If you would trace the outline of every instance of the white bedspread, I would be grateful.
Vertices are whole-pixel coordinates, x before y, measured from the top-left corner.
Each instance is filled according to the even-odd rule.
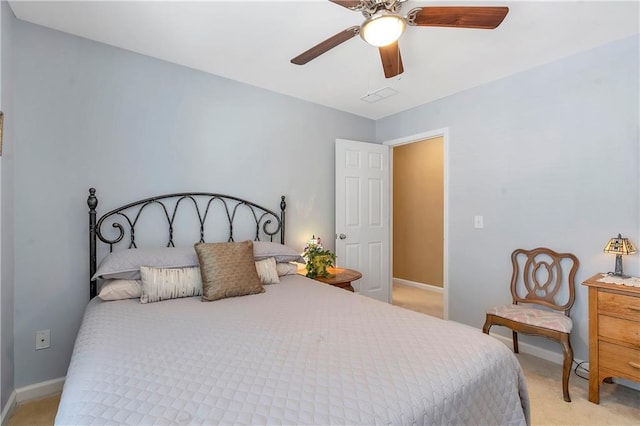
[[[75,345],[56,420],[59,425],[146,424],[286,424],[290,425],[377,424],[481,425],[524,424],[528,419],[528,398],[523,375],[516,359],[506,346],[476,329],[392,306],[298,276],[286,276],[280,284],[266,286],[266,293],[205,303],[194,297],[142,305],[136,300],[103,302],[96,298],[88,306]]]

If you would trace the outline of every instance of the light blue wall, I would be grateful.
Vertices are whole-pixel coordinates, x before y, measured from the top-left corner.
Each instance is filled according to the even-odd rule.
[[[547,247],[576,254],[581,263],[577,278],[578,283],[598,272],[613,270],[614,258],[601,252],[608,239],[620,232],[640,244],[639,105],[639,40],[634,36],[472,89],[377,121],[377,141],[386,141],[447,127],[449,131],[449,272],[450,318],[479,328],[484,323],[485,309],[492,305],[509,302],[510,254],[515,248]],[[578,284],[576,303],[571,314],[576,324],[572,339],[576,358],[588,359],[587,290]],[[626,272],[639,275],[639,260],[637,255],[625,258]],[[485,229],[473,229],[473,215],[484,215]],[[524,340],[559,351],[558,347],[538,338]]]
[[[12,70],[14,87],[15,149],[8,178],[3,157],[2,182],[3,246],[15,234],[15,304],[14,329],[15,343],[5,341],[3,308],[3,400],[5,388],[6,348],[15,349],[15,387],[64,376],[88,292],[86,189],[90,186],[98,187],[102,212],[123,202],[159,193],[186,190],[212,190],[243,196],[276,209],[280,193],[289,196],[288,242],[301,247],[309,233],[333,234],[333,145],[336,138],[383,141],[444,127],[450,128],[450,313],[453,319],[477,326],[482,324],[486,306],[508,300],[509,253],[516,247],[546,245],[576,253],[583,263],[578,280],[612,267],[614,259],[601,253],[604,243],[615,233],[639,236],[638,38],[626,39],[374,122],[295,99],[14,20]],[[586,358],[586,292],[580,287],[574,312],[576,357]],[[52,349],[35,352],[34,331],[51,328]],[[11,250],[3,250],[2,291],[13,291],[13,268],[4,263]],[[485,216],[485,230],[473,231],[471,218],[479,213]],[[638,274],[638,259],[626,260],[627,272]],[[5,233],[7,208],[16,225]]]
[[[13,13],[6,1],[1,1],[0,6],[1,45],[0,49],[1,61],[1,90],[0,109],[5,113],[4,122],[2,156],[0,160],[1,167],[0,236],[1,251],[0,318],[0,345],[0,406],[4,407],[14,389],[14,265],[13,174],[14,115],[13,100],[13,27],[15,20]]]
[[[301,249],[312,233],[328,236],[334,233],[334,144],[336,138],[374,140],[375,125],[373,121],[55,31],[16,20],[15,31],[15,109],[16,121],[15,170],[15,289],[15,387],[65,376],[76,333],[88,298],[87,210],[86,199],[89,185],[98,188],[100,213],[123,203],[162,193],[199,190],[225,193],[249,199],[277,210],[281,193],[288,195],[288,243]],[[52,349],[34,351],[34,331],[51,328]]]

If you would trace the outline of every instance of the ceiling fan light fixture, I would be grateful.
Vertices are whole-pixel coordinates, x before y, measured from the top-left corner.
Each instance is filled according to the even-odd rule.
[[[372,45],[378,47],[386,46],[398,40],[403,33],[406,27],[405,21],[403,17],[395,13],[387,11],[380,11],[369,18],[361,25],[360,34],[363,40]]]

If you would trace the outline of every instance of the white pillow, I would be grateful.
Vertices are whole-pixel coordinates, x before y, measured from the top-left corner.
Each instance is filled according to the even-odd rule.
[[[255,260],[262,260],[271,257],[275,258],[276,262],[297,262],[304,263],[304,259],[301,257],[299,252],[292,248],[282,244],[265,241],[254,241],[253,246],[254,256]]]
[[[276,268],[278,276],[292,275],[297,273],[298,266],[296,264],[292,263],[276,263]]]
[[[161,268],[175,268],[199,266],[198,258],[193,247],[179,247],[173,248],[163,247],[161,248],[146,248],[119,250],[109,254],[102,260],[96,272],[92,278],[137,280],[141,280],[140,271],[140,266],[147,266]],[[289,262],[296,261],[304,264],[304,260],[296,250],[282,244],[264,241],[253,241],[254,258],[256,261],[272,257],[278,262]]]
[[[274,284],[280,282],[276,267],[275,258],[271,257],[266,259],[260,260],[255,262],[257,272],[262,284]]]
[[[188,267],[198,266],[199,265],[197,256],[193,247],[184,247],[172,248],[164,247],[162,248],[146,248],[121,250],[108,254],[101,262],[97,270],[92,279],[100,278],[109,279],[131,279],[138,280],[141,278],[140,273],[140,266],[145,266],[169,268]]]
[[[141,280],[133,280],[114,279],[110,280],[105,280],[102,285],[98,295],[102,300],[109,301],[126,299],[139,298],[142,293],[142,284]]]
[[[199,267],[173,268],[158,268],[141,266],[140,269],[142,280],[142,294],[140,298],[140,303],[150,303],[164,300],[194,296],[198,296],[202,294],[202,281]]]

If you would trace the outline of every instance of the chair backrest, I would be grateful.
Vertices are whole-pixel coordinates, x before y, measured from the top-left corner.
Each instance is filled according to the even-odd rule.
[[[536,248],[531,250],[519,249],[515,250],[511,256],[513,271],[511,283],[511,291],[514,304],[523,303],[532,303],[548,307],[568,315],[575,300],[575,277],[580,261],[571,253],[559,253],[547,248]]]

